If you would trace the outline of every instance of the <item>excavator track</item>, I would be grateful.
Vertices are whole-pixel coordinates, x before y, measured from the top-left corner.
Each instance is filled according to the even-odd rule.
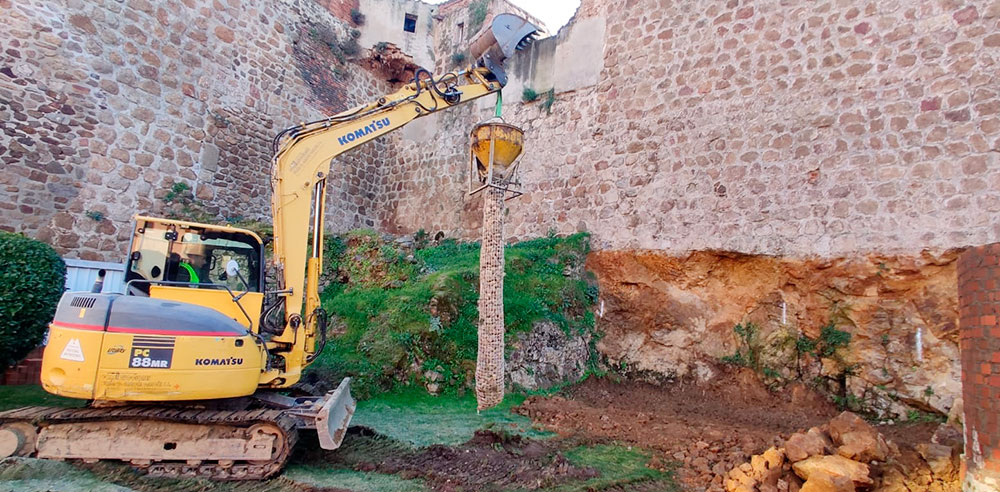
[[[71,409],[47,407],[25,407],[0,413],[0,455],[35,456],[41,458],[94,462],[102,460],[117,460],[129,462],[133,467],[158,477],[208,478],[218,480],[246,480],[265,479],[282,470],[298,438],[297,429],[302,423],[286,410],[262,409],[229,411],[160,406],[124,406],[116,407]]]

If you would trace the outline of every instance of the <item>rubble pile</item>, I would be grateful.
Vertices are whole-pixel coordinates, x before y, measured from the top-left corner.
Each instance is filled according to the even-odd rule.
[[[729,471],[724,481],[726,492],[853,492],[862,490],[888,492],[950,492],[960,490],[958,478],[958,454],[961,444],[947,425],[942,425],[931,442],[918,445],[915,450],[900,451],[899,447],[889,441],[870,424],[852,412],[843,412],[827,424],[794,434],[785,441],[783,447],[772,447]]]

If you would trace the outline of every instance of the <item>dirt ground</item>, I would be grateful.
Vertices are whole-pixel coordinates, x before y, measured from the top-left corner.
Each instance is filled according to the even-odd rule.
[[[664,386],[635,382],[616,383],[608,380],[592,379],[558,396],[529,398],[516,411],[531,418],[546,429],[568,438],[621,441],[657,451],[649,465],[654,467],[678,465],[678,479],[685,488],[695,491],[722,491],[724,477],[728,471],[771,446],[780,446],[792,433],[826,423],[840,412],[829,402],[803,385],[792,385],[779,392],[769,392],[750,371],[733,371],[704,386],[675,384]],[[936,424],[879,429],[904,449],[912,448],[915,443],[929,441]]]
[[[731,371],[705,386],[678,383],[663,385],[593,378],[553,395],[529,397],[512,411],[532,420],[536,429],[554,432],[555,438],[527,438],[499,423],[478,431],[463,444],[418,446],[383,435],[367,427],[352,427],[341,449],[331,452],[320,450],[314,436],[304,435],[284,474],[267,482],[243,483],[218,483],[199,480],[164,480],[142,476],[121,463],[74,464],[75,469],[91,473],[94,481],[140,491],[209,491],[250,490],[261,492],[357,491],[362,492],[435,490],[440,492],[522,490],[572,491],[577,490],[652,490],[721,491],[724,476],[734,467],[801,430],[824,424],[839,413],[833,405],[806,387],[793,385],[770,393],[751,371]],[[920,461],[912,449],[919,442],[928,442],[937,425],[931,423],[879,428],[881,432],[903,450],[902,460]],[[21,475],[16,466],[36,466],[29,463],[0,464],[0,490],[5,490],[3,479],[16,479]],[[634,448],[639,454],[630,456],[632,470],[616,476],[616,469],[629,465],[614,461]],[[579,460],[580,449],[591,450],[590,462]],[[601,449],[614,449],[608,456],[592,453]]]
[[[484,430],[478,431],[470,441],[458,446],[433,445],[422,449],[412,449],[363,428],[354,428],[346,441],[350,443],[345,450],[331,453],[319,452],[305,453],[297,459],[311,463],[340,464],[358,471],[397,475],[404,479],[420,479],[431,489],[444,492],[471,490],[545,489],[567,482],[582,481],[599,475],[594,469],[577,467],[570,464],[560,452],[565,449],[565,443],[525,439],[518,436]]]

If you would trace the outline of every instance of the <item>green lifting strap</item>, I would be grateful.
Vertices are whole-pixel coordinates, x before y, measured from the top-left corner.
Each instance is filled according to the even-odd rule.
[[[187,271],[189,275],[189,279],[191,283],[200,283],[200,279],[195,270],[191,265],[185,262],[181,262],[179,265]]]
[[[497,92],[497,101],[495,111],[495,117],[499,118],[501,117],[502,107],[502,88],[501,90]]]

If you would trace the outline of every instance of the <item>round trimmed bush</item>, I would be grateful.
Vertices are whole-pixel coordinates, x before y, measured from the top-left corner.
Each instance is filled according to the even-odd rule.
[[[17,362],[41,342],[48,324],[52,319],[58,302],[64,290],[66,268],[64,263],[57,253],[47,244],[21,235],[0,231],[0,370]]]

